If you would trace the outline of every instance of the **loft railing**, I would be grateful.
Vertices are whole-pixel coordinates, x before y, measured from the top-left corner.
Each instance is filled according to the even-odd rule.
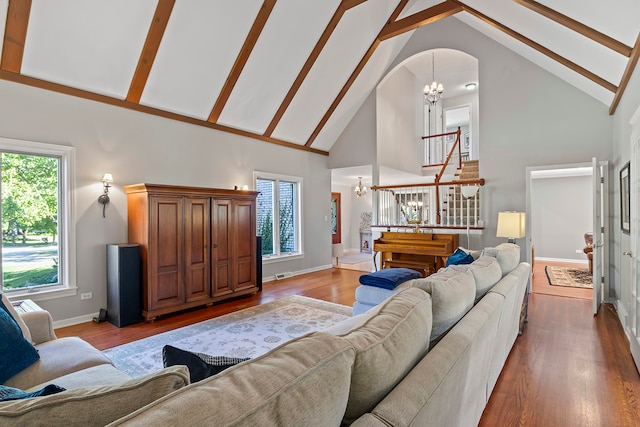
[[[387,186],[372,186],[377,202],[376,216],[374,220],[375,226],[388,227],[440,228],[482,228],[482,222],[480,207],[480,192],[485,183],[484,179],[465,179],[444,182]],[[469,187],[472,191],[468,198],[463,195],[462,187]]]
[[[435,167],[440,166],[441,168],[439,175],[442,176],[450,163],[460,169],[462,165],[462,157],[460,140],[461,132],[460,127],[456,131],[452,132],[438,134],[434,135],[424,136],[422,138],[424,145],[424,162],[423,167]]]

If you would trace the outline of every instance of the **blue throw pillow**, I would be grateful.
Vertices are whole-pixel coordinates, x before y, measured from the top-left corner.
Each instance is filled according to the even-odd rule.
[[[31,392],[26,392],[22,390],[16,388],[10,387],[4,385],[0,385],[0,401],[6,401],[24,399],[32,397],[46,396],[52,394],[58,393],[66,389],[52,384],[50,384],[37,391]]]
[[[373,286],[393,290],[399,285],[409,280],[423,277],[420,273],[414,270],[406,268],[388,268],[368,274],[360,276],[359,281],[362,285]]]
[[[466,253],[465,251],[460,248],[458,248],[453,254],[449,256],[446,263],[446,267],[452,265],[471,264],[474,260],[471,254]]]
[[[9,312],[4,304],[0,299],[0,384],[4,382],[37,361],[39,358],[39,354],[33,345],[24,336],[20,328]]]

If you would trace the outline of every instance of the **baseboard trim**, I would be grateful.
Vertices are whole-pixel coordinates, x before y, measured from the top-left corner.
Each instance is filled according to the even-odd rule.
[[[99,313],[92,313],[94,314],[89,314],[71,318],[54,321],[53,324],[54,329],[56,329],[74,325],[93,321],[93,318],[98,316]]]
[[[588,265],[588,260],[567,259],[559,258],[536,257],[535,257],[535,261],[541,261],[546,262],[544,261],[553,262],[574,263],[576,263]]]
[[[308,269],[300,270],[291,272],[293,277],[304,274],[319,271],[328,269],[333,268],[333,264],[327,264],[329,265],[324,265]],[[267,282],[275,281],[276,280],[275,275],[273,275],[269,276],[263,277],[263,284]]]

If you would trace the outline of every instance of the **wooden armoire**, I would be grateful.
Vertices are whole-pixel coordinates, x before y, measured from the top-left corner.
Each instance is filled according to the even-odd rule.
[[[143,183],[124,187],[128,200],[128,243],[139,243],[142,261],[142,315],[147,320],[153,320],[158,316],[258,291],[256,276],[256,198],[258,192],[150,184]]]

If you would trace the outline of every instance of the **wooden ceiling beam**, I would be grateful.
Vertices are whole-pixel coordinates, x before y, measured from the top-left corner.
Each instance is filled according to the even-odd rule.
[[[246,137],[282,146],[301,150],[317,154],[328,156],[328,152],[303,146],[286,141],[273,138],[268,138],[261,135],[242,130],[175,113],[148,106],[143,105],[116,98],[39,79],[11,72],[0,70],[0,79],[37,88],[51,91],[84,99],[148,114],[164,118]]]
[[[618,90],[617,86],[592,72],[569,60],[534,41],[480,12],[456,0],[452,0],[462,5],[465,11],[495,28],[503,32],[546,56],[561,64],[614,93]]]
[[[400,0],[399,4],[395,8],[387,22],[369,48],[335,99],[319,123],[314,130],[305,144],[306,147],[310,147],[313,143],[336,109],[363,69],[381,42],[379,38],[382,31],[390,22],[395,22],[398,17],[406,6],[409,0]]]
[[[126,100],[130,102],[139,103],[140,99],[145,87],[152,67],[174,6],[176,0],[158,0],[158,2],[138,63],[127,95]]]
[[[453,1],[448,0],[417,13],[394,22],[388,23],[383,29],[378,38],[382,41],[397,36],[401,34],[418,28],[422,26],[427,25],[455,14],[459,12],[463,11],[463,7],[459,4]]]
[[[332,17],[292,85],[282,102],[263,135],[268,137],[272,135],[283,116],[321,53],[346,11],[362,3],[367,0],[343,0],[338,6]]]
[[[627,57],[630,57],[632,48],[617,40],[579,22],[544,5],[533,0],[513,0],[513,1],[570,29],[598,43]]]
[[[629,81],[635,69],[640,58],[640,32],[637,37],[636,41],[631,53],[630,58],[624,71],[619,85],[609,110],[609,114],[612,115],[614,114],[621,99],[625,91]]]
[[[266,24],[268,19],[276,4],[276,0],[264,0],[263,4],[252,26],[220,93],[209,116],[208,121],[213,123],[217,122],[227,102],[230,97],[234,87],[238,80]]]
[[[9,0],[3,45],[2,56],[0,63],[0,69],[11,72],[20,73],[23,57],[29,18],[32,3],[31,0]]]

